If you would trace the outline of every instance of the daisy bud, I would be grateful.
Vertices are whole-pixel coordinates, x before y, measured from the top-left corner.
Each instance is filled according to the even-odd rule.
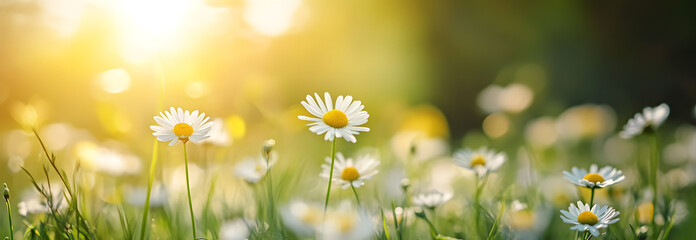
[[[406,192],[408,188],[409,188],[411,184],[409,179],[407,178],[403,178],[400,182],[401,188],[402,188],[404,192]]]
[[[263,142],[263,151],[265,155],[269,155],[272,150],[274,147],[276,143],[277,142],[273,139],[270,139]]]
[[[636,238],[640,240],[644,240],[647,239],[648,233],[648,228],[645,226],[641,226],[640,228],[636,230]]]
[[[10,195],[10,193],[8,187],[6,183],[4,183],[3,195],[5,200],[5,201],[9,201]]]

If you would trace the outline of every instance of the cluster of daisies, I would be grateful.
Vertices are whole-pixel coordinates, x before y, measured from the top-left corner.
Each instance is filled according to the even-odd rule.
[[[373,226],[369,221],[365,221],[367,213],[360,202],[356,188],[362,187],[366,181],[378,174],[379,160],[368,155],[351,158],[335,150],[335,141],[341,138],[351,143],[357,143],[356,135],[371,130],[361,125],[366,124],[370,115],[364,109],[365,105],[349,96],[340,96],[333,101],[329,93],[325,93],[323,99],[316,92],[314,96],[308,95],[301,103],[312,116],[297,116],[302,120],[308,121],[309,131],[323,136],[324,140],[332,142],[332,154],[328,156],[319,176],[329,181],[323,209],[317,205],[294,200],[279,212],[286,225],[301,237],[316,236],[323,239],[368,239]],[[618,221],[619,212],[611,207],[594,204],[594,191],[622,182],[625,178],[621,170],[608,166],[600,168],[593,164],[588,170],[575,167],[563,173],[567,180],[580,187],[589,189],[592,193],[589,203],[578,202],[570,204],[568,210],[561,210],[562,221],[573,225],[570,229],[597,237],[602,229]],[[199,142],[209,137],[209,132],[214,125],[204,113],[184,111],[180,108],[171,108],[153,119],[160,125],[151,127],[158,140],[173,146],[178,143]],[[454,153],[453,158],[455,164],[474,173],[477,179],[477,189],[483,188],[488,175],[501,167],[507,158],[504,153],[485,148],[460,150]],[[631,138],[644,132],[653,131],[663,123],[669,113],[669,107],[665,104],[652,108],[646,108],[629,121],[619,135],[623,138]],[[236,174],[251,184],[261,181],[276,161],[267,155],[261,158],[243,160],[237,165]],[[453,193],[442,193],[435,190],[413,196],[412,203],[425,209],[433,210],[453,197]],[[343,200],[339,208],[327,210],[332,182],[345,190],[350,188],[355,195],[358,207],[355,207]],[[266,142],[263,149],[270,149],[276,142]],[[475,201],[479,201],[477,193]]]

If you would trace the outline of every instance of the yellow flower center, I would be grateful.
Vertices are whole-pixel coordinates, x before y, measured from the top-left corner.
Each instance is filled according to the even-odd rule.
[[[191,125],[190,125],[186,123],[177,123],[172,130],[174,134],[178,137],[182,138],[183,137],[187,138],[192,135],[194,131]]]
[[[265,164],[258,162],[255,166],[255,171],[259,173],[264,173],[266,172],[266,168]]]
[[[356,168],[352,167],[346,167],[342,172],[341,174],[341,178],[346,181],[350,181],[351,182],[358,179],[360,176],[360,175]]]
[[[335,217],[338,219],[336,223],[338,230],[342,233],[347,233],[351,231],[354,228],[356,220],[354,215],[352,214],[337,214],[339,215]]]
[[[654,212],[654,208],[652,203],[648,202],[647,202],[640,204],[637,208],[637,217],[640,223],[647,223],[652,222]]]
[[[585,211],[581,213],[580,213],[577,218],[577,221],[582,224],[594,225],[594,224],[598,223],[598,217],[593,213],[589,211]]]
[[[339,110],[334,109],[324,114],[323,119],[324,123],[334,128],[342,128],[348,125],[348,119],[345,113]]]
[[[305,213],[301,215],[300,218],[301,221],[306,224],[316,224],[320,222],[321,220],[321,213],[316,209],[312,208],[308,208]]]
[[[484,166],[486,165],[486,162],[482,155],[476,155],[471,161],[470,166],[473,167],[477,165]]]
[[[518,229],[530,229],[534,226],[535,222],[536,222],[534,213],[528,210],[520,210],[512,213],[511,216],[510,223],[513,228]]]
[[[589,182],[598,183],[604,182],[605,180],[601,175],[594,173],[590,173],[586,175],[582,178],[588,180]]]

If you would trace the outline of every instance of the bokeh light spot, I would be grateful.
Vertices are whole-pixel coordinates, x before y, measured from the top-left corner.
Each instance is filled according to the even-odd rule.
[[[98,76],[98,81],[101,88],[105,91],[109,93],[119,93],[128,90],[130,87],[131,82],[131,78],[129,74],[124,69],[118,68],[117,69],[113,69],[105,71]]]

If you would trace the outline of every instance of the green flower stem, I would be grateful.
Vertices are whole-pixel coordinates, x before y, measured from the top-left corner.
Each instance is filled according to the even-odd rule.
[[[325,215],[328,206],[329,198],[331,187],[332,182],[334,165],[335,155],[336,138],[334,138],[333,142],[332,140],[331,155],[331,159],[330,170],[329,181],[326,195],[324,207],[324,213]]]
[[[478,174],[477,173],[475,177],[476,179],[476,190],[474,199],[474,203],[475,225],[475,229],[476,235],[479,239],[481,237],[480,228],[480,196],[485,185],[486,180],[481,181],[479,178],[480,178]]]
[[[592,208],[594,204],[593,201],[594,203],[595,188],[593,188],[595,187],[591,188],[591,193],[590,204],[590,208]]]
[[[9,191],[6,184],[4,184],[4,188],[3,193],[4,191],[4,196],[6,204],[8,218],[9,224],[9,230],[10,239],[13,240],[14,240],[14,232],[11,213],[11,204],[9,199],[10,195],[9,196]]]
[[[658,144],[657,133],[653,131],[650,135],[651,139],[651,143],[650,174],[650,182],[652,186],[653,193],[653,197],[652,202],[654,209],[657,209],[658,191],[658,178],[657,178],[659,167],[659,151]],[[655,218],[653,214],[652,222],[654,231],[656,229]],[[654,214],[659,211],[653,211]]]
[[[151,191],[154,179],[155,171],[158,158],[158,141],[155,139],[153,142],[153,150],[149,174],[149,178],[146,196],[146,200],[144,206],[141,222],[140,235],[139,239],[144,240],[147,227],[149,210],[150,210],[150,203]],[[161,62],[157,58],[155,62],[155,67],[157,75],[160,81],[159,91],[158,92],[157,109],[163,109],[164,100],[165,78],[164,73]]]
[[[387,225],[386,218],[384,214],[384,212],[382,208],[380,208],[380,211],[383,223],[382,224],[382,225],[386,239],[386,240],[390,240],[390,236],[389,231]],[[396,221],[396,219],[393,220]]]
[[[270,152],[265,152],[264,150],[264,157],[266,161],[266,180],[268,201],[269,207],[268,212],[269,232],[273,233],[272,232],[274,229],[276,223],[275,218],[275,209],[272,184],[272,179],[270,169]]]
[[[196,232],[195,218],[193,210],[191,196],[189,180],[188,161],[186,143],[183,144],[184,149],[185,165],[186,180],[187,190],[189,205],[190,214],[193,233],[193,240],[197,239]]]
[[[669,224],[668,224],[666,229],[664,233],[660,239],[664,240],[667,239],[675,222],[675,219],[676,211],[675,211],[670,218]]]
[[[505,200],[502,201],[502,202],[500,211],[496,217],[493,227],[491,229],[487,238],[487,240],[493,240],[497,234],[498,232],[498,228],[501,218],[506,206]]]
[[[358,205],[362,204],[361,203],[355,188],[352,184],[351,182],[351,188],[354,194]]]
[[[591,188],[591,192],[590,205],[590,209],[592,208],[594,204],[593,201],[594,203],[595,188],[593,188],[595,187]],[[587,230],[584,234],[583,240],[584,239],[589,239],[590,232],[588,231]]]
[[[427,216],[424,211],[423,214],[423,218],[426,222],[428,225],[433,239],[436,239],[439,234],[436,229],[434,225],[432,223],[427,217]]]
[[[396,206],[394,201],[392,201],[392,213],[394,221],[395,231],[397,232],[397,236],[398,240],[402,240],[401,228],[399,226],[398,220],[396,215],[396,211],[395,210]],[[403,219],[402,220],[403,222]]]
[[[150,204],[151,192],[154,179],[155,171],[156,166],[158,158],[158,141],[155,139],[153,143],[153,149],[151,161],[147,191],[141,222],[140,235],[139,239],[144,240],[147,227],[149,210],[150,208]]]

